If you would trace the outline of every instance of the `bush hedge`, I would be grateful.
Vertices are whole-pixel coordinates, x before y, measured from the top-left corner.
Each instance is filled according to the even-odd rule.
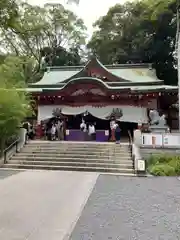
[[[148,159],[147,160],[147,169],[150,174],[157,176],[179,176],[180,174],[180,156],[172,155],[153,155]]]

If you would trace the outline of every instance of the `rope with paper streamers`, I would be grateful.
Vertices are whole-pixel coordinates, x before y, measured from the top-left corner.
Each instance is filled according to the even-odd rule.
[[[73,3],[77,5],[79,5],[80,0],[67,0],[67,4],[73,4]]]

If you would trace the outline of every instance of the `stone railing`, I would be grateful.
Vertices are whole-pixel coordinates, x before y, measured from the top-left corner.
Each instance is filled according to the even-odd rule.
[[[133,154],[135,166],[135,171],[142,171],[143,167],[145,168],[146,163],[145,160],[147,159],[153,154],[157,155],[158,154],[180,154],[180,133],[167,133],[163,132],[163,133],[158,132],[150,133],[143,133],[142,134],[140,130],[135,130],[134,133]]]
[[[145,160],[142,158],[140,148],[137,144],[133,143],[132,148],[132,156],[134,164],[134,168],[136,173],[144,173],[146,171]]]
[[[170,148],[175,149],[180,148],[180,133],[142,133],[141,136],[141,142],[140,146],[142,147],[157,148]]]
[[[2,167],[8,160],[9,159],[16,153],[20,151],[24,146],[26,143],[26,130],[24,128],[20,128],[19,135],[19,137],[9,146],[5,149],[3,155],[0,159],[0,167]]]

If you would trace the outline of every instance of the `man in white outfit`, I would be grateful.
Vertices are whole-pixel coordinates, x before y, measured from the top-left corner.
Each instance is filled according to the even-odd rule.
[[[91,125],[90,123],[88,131],[89,133],[90,139],[91,141],[95,141],[96,139],[96,134],[95,127],[92,123]]]
[[[82,123],[80,125],[80,129],[83,133],[83,141],[86,141],[87,139],[87,126],[84,120],[82,118]]]
[[[54,123],[51,128],[51,138],[52,140],[56,140],[56,127]]]

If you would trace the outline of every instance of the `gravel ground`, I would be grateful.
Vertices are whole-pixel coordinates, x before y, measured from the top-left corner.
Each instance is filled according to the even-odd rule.
[[[74,229],[70,238],[72,240],[123,240],[180,240],[180,181],[176,178],[167,178],[163,177],[159,178],[145,178],[109,176],[101,175],[98,180],[92,193],[83,211],[81,216]]]
[[[0,180],[8,177],[11,176],[20,172],[21,172],[23,171],[13,170],[4,170],[0,169]]]

